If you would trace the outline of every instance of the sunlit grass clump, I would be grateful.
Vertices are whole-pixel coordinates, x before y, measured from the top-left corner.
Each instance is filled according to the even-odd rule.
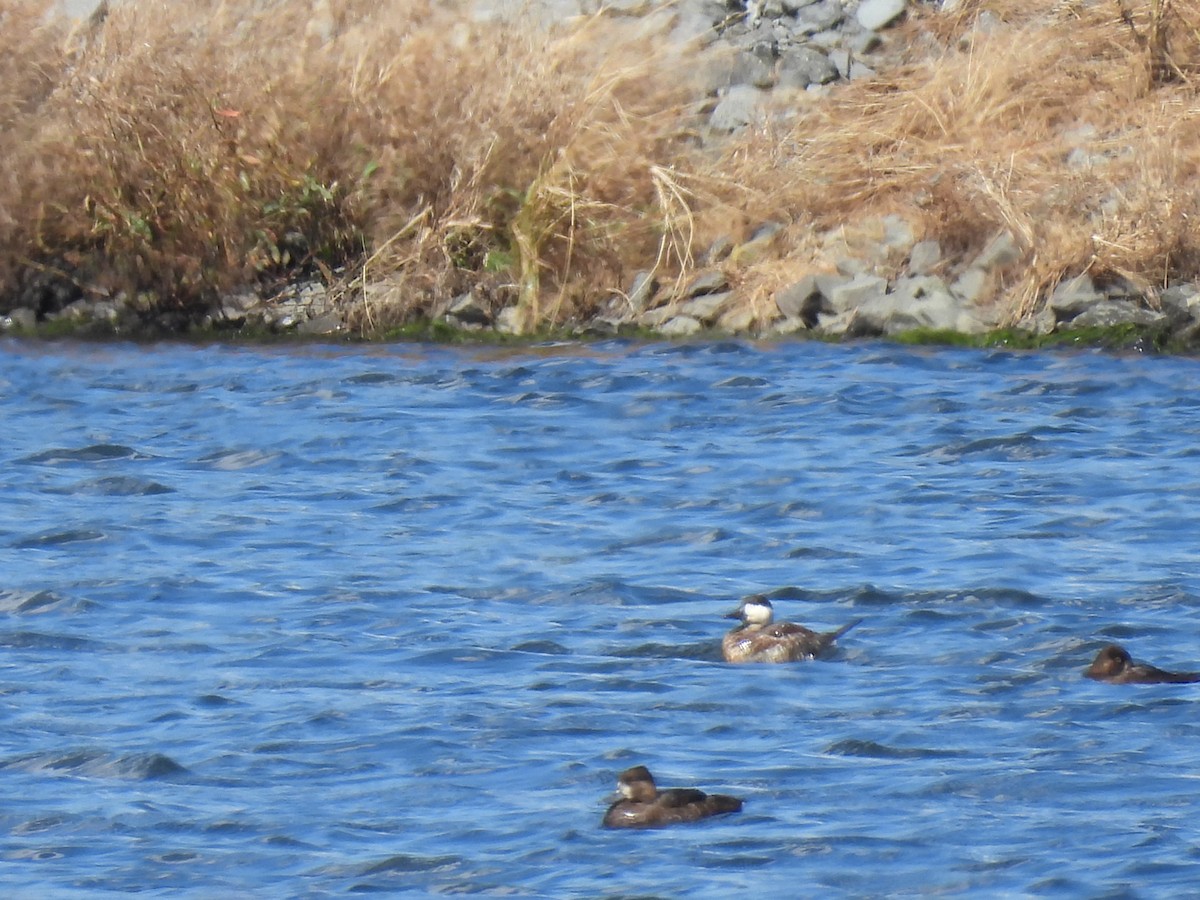
[[[7,165],[0,191],[0,286],[9,292],[32,272],[62,272],[92,295],[125,290],[151,292],[161,304],[195,305],[247,282],[309,269],[330,280],[366,283],[365,327],[401,318],[437,298],[473,286],[509,294],[497,302],[520,302],[530,320],[567,315],[618,280],[633,256],[675,266],[675,197],[670,173],[655,167],[680,154],[681,80],[663,77],[666,58],[635,31],[618,36],[611,22],[599,18],[553,33],[512,24],[473,25],[441,4],[406,0],[306,4],[249,2],[116,3],[104,23],[70,32],[63,21],[48,17],[44,0],[17,0],[0,9],[0,65],[15,76],[0,80],[0,155]]]
[[[1037,0],[963,0],[952,13],[923,15],[905,25],[897,43],[908,46],[894,66],[876,78],[845,86],[820,103],[809,104],[790,127],[749,134],[731,156],[734,179],[760,189],[775,185],[775,201],[800,224],[799,234],[833,235],[873,214],[899,213],[915,225],[920,236],[939,239],[951,259],[967,260],[999,232],[1015,237],[1020,256],[995,286],[1002,320],[1015,321],[1034,311],[1060,279],[1087,271],[1100,282],[1122,279],[1151,296],[1172,280],[1200,277],[1200,193],[1196,189],[1200,158],[1200,4],[1194,0],[1065,0],[1051,5]],[[768,285],[823,256],[827,263],[843,246],[796,254],[782,266],[783,273],[757,273]]]
[[[302,277],[319,279],[348,300],[353,326],[371,334],[428,314],[469,289],[495,308],[515,307],[514,325],[524,330],[582,322],[627,288],[636,272],[653,270],[669,293],[719,235],[738,241],[764,221],[783,225],[770,253],[725,260],[735,289],[763,325],[772,317],[771,293],[802,273],[831,268],[865,222],[898,213],[924,238],[940,239],[951,269],[1002,231],[1014,237],[1020,257],[996,277],[993,300],[1008,322],[1033,313],[1059,279],[1085,271],[1153,293],[1172,279],[1200,277],[1197,175],[1200,164],[1200,0],[962,1],[951,14],[919,9],[895,32],[875,78],[836,87],[826,96],[776,94],[773,117],[735,138],[698,140],[703,121],[691,49],[666,39],[669,22],[599,15],[547,28],[525,21],[475,23],[450,3],[415,0],[199,0],[185,4],[117,2],[103,21],[75,25],[54,14],[49,0],[12,0],[0,6],[0,296],[11,307],[39,283],[66,283],[82,297],[134,296],[153,308],[201,312],[225,292]],[[880,259],[880,274],[896,274],[904,260]]]

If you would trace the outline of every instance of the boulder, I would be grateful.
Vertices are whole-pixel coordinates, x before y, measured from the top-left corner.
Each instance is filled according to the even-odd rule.
[[[344,329],[344,323],[340,314],[336,312],[330,311],[312,318],[306,319],[299,323],[296,330],[299,334],[313,336],[334,334]]]
[[[815,34],[833,29],[840,25],[845,19],[845,11],[841,3],[836,0],[820,0],[807,5],[797,11],[795,30],[802,34]]]
[[[787,319],[799,321],[804,327],[810,328],[816,325],[824,299],[817,283],[816,276],[810,275],[775,293],[774,298],[777,309]]]
[[[814,47],[808,46],[796,46],[788,48],[781,53],[777,68],[779,86],[801,89],[814,85],[821,85],[837,80],[839,76],[838,69],[824,53]]]
[[[474,292],[470,291],[454,298],[445,314],[445,318],[460,326],[466,327],[473,326],[479,327],[492,325],[492,316],[486,305]]]
[[[1021,257],[1021,252],[1014,236],[1009,231],[1002,231],[993,236],[979,254],[972,260],[971,265],[986,270],[1004,267],[1018,262]]]
[[[680,306],[680,312],[682,316],[693,318],[705,325],[712,325],[727,306],[733,295],[730,291],[721,293],[701,295],[684,303]]]
[[[941,261],[941,248],[939,242],[935,240],[926,240],[913,245],[909,255],[908,270],[911,275],[927,275],[934,271]]]
[[[644,309],[657,288],[657,284],[653,276],[653,272],[645,271],[636,273],[633,277],[627,297],[628,304],[634,312],[641,313]]]
[[[745,304],[722,313],[716,323],[717,329],[731,334],[741,334],[748,333],[754,325],[755,317],[752,309]]]
[[[884,28],[896,20],[906,10],[906,0],[862,0],[856,13],[856,20],[863,28],[874,31]]]
[[[883,297],[887,291],[887,281],[881,277],[864,274],[859,274],[828,290],[822,290],[823,296],[828,300],[828,304],[832,311],[839,313],[861,308],[867,301]]]
[[[1167,322],[1168,318],[1164,313],[1145,309],[1125,300],[1112,300],[1104,299],[1090,306],[1071,319],[1070,328],[1109,328],[1129,324],[1143,326],[1149,326]]]
[[[729,284],[727,276],[719,270],[708,270],[697,273],[687,284],[681,293],[682,297],[695,297],[707,294],[722,293],[728,289]]]
[[[738,131],[759,120],[763,113],[763,96],[758,89],[750,85],[732,85],[723,95],[709,116],[709,125],[714,131],[722,133],[732,133]]]
[[[679,315],[671,318],[664,323],[658,331],[665,337],[685,337],[698,333],[702,328],[701,322],[691,317],[684,315]]]
[[[36,313],[28,307],[19,307],[12,310],[6,315],[0,318],[0,326],[6,331],[32,331],[36,329],[37,321]]]
[[[1052,293],[1048,304],[1060,321],[1072,320],[1081,313],[1106,298],[1096,288],[1090,275],[1084,272],[1057,285]]]
[[[1159,298],[1163,312],[1168,316],[1174,325],[1181,326],[1200,320],[1200,286],[1190,283],[1171,285],[1163,291]]]

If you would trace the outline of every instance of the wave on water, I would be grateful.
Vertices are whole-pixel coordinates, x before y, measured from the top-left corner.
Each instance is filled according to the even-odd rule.
[[[0,761],[0,769],[97,778],[112,778],[126,780],[153,780],[173,777],[186,774],[188,770],[164,754],[150,753],[115,754],[108,751],[88,749],[82,750],[36,753]]]
[[[18,460],[21,464],[54,465],[68,463],[92,463],[136,459],[148,459],[149,457],[130,447],[118,444],[97,444],[78,448],[54,448],[35,453]]]

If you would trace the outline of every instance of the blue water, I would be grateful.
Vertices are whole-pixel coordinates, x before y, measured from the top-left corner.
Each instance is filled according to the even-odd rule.
[[[4,506],[0,507],[0,888],[7,896],[87,896],[135,890],[193,896],[490,893],[533,897],[942,894],[1186,895],[1200,882],[1200,684],[1118,688],[1080,677],[1097,648],[1113,640],[1162,667],[1200,666],[1200,362],[1188,359],[809,344],[611,344],[498,350],[416,346],[247,348],[24,343],[0,342]],[[738,668],[719,661],[722,614],[751,591],[770,591],[781,616],[825,630],[864,617],[829,661]],[[605,832],[597,826],[619,770],[642,762],[667,786],[693,785],[746,798],[744,813],[658,832]]]

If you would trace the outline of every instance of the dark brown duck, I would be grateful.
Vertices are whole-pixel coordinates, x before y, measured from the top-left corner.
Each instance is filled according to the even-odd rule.
[[[609,828],[652,828],[696,821],[713,816],[740,811],[743,805],[742,800],[731,796],[715,794],[711,795],[697,789],[679,788],[658,791],[650,771],[644,766],[636,766],[622,772],[618,778],[618,790],[621,797],[608,808],[603,820],[603,826]]]
[[[1200,682],[1200,673],[1167,671],[1148,664],[1134,662],[1129,653],[1122,647],[1116,644],[1107,646],[1100,650],[1091,665],[1083,674],[1094,680],[1115,684],[1138,684],[1191,683]]]

